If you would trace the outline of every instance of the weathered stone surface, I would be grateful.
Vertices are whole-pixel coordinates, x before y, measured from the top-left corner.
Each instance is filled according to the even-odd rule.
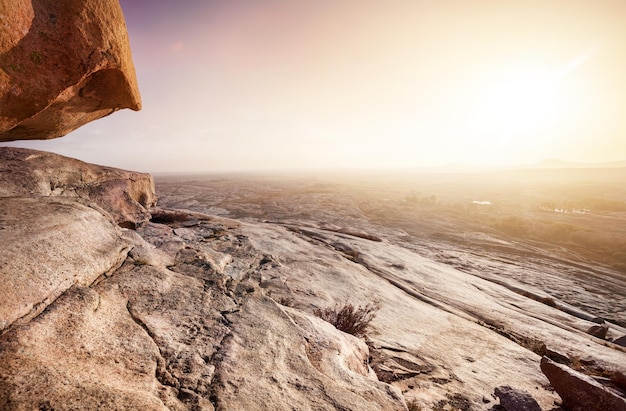
[[[14,197],[0,199],[0,285],[0,330],[4,330],[11,324],[22,317],[26,320],[37,314],[74,284],[89,285],[100,276],[115,269],[123,262],[130,247],[130,243],[122,238],[122,231],[107,216],[76,199],[60,198],[36,198]]]
[[[0,0],[0,13],[2,25],[2,35],[0,39],[0,141],[53,138],[62,136],[86,123],[125,108],[136,110],[142,108],[123,14],[117,0],[71,0],[57,1],[35,0]]]
[[[159,353],[158,348],[141,326],[134,322],[127,311],[125,298],[114,290],[99,291],[76,285],[64,294],[36,319],[20,327],[15,328],[0,337],[0,409],[9,411],[14,410],[167,410],[183,409],[165,405],[160,396],[166,399],[171,397],[166,387],[160,386],[155,378]]]
[[[204,410],[223,409],[315,409],[404,410],[404,401],[399,390],[379,381],[368,366],[368,347],[363,341],[339,331],[324,321],[298,310],[289,310],[262,294],[252,281],[231,282],[217,271],[212,259],[205,259],[201,244],[190,243],[186,246],[181,243],[178,252],[180,256],[170,270],[130,259],[113,275],[89,288],[76,286],[67,291],[37,318],[0,336],[0,361],[4,366],[0,372],[0,408],[10,410],[48,408],[58,410],[120,409],[139,410]],[[251,250],[244,241],[239,243],[234,258],[247,260]],[[204,227],[214,229],[224,225],[217,223]]]
[[[556,363],[545,357],[541,359],[541,369],[550,381],[551,384],[562,399],[564,405],[573,411],[604,411],[608,410],[617,411],[626,411],[626,398],[621,397],[605,388],[599,383],[590,377],[573,370],[566,366]]]
[[[156,203],[156,197],[153,179],[149,174],[128,171],[90,164],[74,159],[47,152],[9,147],[0,147],[0,197],[27,196],[53,196],[76,197],[89,201],[106,210],[121,227],[134,228],[146,222],[150,216],[148,209]]]
[[[495,388],[494,393],[500,400],[500,406],[506,411],[541,411],[541,408],[534,398],[527,392],[508,386],[500,386]]]
[[[219,409],[262,409],[285,410],[299,409],[334,410],[397,410],[405,410],[402,394],[398,389],[378,381],[375,375],[367,365],[369,353],[364,342],[352,336],[342,333],[320,319],[306,315],[301,312],[284,308],[267,298],[255,297],[249,299],[239,312],[227,317],[232,323],[233,336],[226,340],[219,354],[218,379],[215,390]]]

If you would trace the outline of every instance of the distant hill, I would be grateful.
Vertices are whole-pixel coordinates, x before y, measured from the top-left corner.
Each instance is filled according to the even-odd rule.
[[[533,168],[617,168],[626,167],[626,160],[621,161],[601,162],[596,163],[578,162],[574,162],[566,161],[558,159],[545,159],[534,165]]]

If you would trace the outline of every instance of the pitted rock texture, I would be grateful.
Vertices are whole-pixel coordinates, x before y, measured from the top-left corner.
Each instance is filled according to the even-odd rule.
[[[56,138],[64,135],[84,124],[124,108],[140,110],[141,104],[123,13],[117,0],[69,0],[57,1],[35,0],[0,0],[0,13],[2,25],[2,35],[0,39],[0,141]]]
[[[74,284],[88,286],[103,274],[110,272],[121,265],[131,247],[131,243],[122,237],[122,230],[113,223],[107,215],[76,199],[11,197],[0,199],[0,293],[0,332],[19,319],[26,321],[35,316]]]
[[[0,147],[0,197],[11,197],[26,196],[30,197],[49,196],[77,197],[88,201],[100,207],[110,214],[119,225],[126,228],[134,228],[143,224],[150,218],[149,209],[157,203],[153,179],[149,174],[133,172],[90,164],[74,159],[42,151],[5,147]]]

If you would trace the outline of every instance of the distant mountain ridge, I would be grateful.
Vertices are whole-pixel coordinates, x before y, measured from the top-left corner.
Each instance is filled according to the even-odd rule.
[[[626,160],[605,162],[594,162],[590,163],[584,162],[574,162],[557,159],[545,159],[536,164],[531,167],[536,168],[617,168],[626,167]]]

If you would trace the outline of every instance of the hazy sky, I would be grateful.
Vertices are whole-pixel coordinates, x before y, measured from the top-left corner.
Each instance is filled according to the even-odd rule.
[[[13,144],[52,151],[92,162],[143,171],[209,171],[322,167],[411,167],[458,163],[481,164],[520,164],[556,157],[572,161],[605,161],[626,159],[626,1],[390,0],[257,0],[185,1],[122,0],[143,102],[142,112],[122,111],[85,126],[58,140]]]

